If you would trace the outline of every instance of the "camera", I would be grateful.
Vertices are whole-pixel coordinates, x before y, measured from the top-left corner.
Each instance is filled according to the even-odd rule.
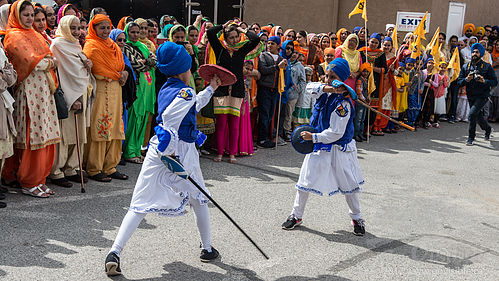
[[[474,70],[470,72],[470,75],[472,75],[472,80],[477,80],[479,79],[478,75],[479,77],[479,73],[478,70]]]

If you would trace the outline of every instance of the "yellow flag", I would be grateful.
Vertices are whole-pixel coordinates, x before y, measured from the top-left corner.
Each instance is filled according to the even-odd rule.
[[[370,96],[372,92],[374,92],[376,89],[376,87],[374,79],[373,71],[372,68],[368,79],[368,96]]]
[[[416,29],[413,33],[413,34],[418,36],[426,40],[425,34],[428,32],[426,31],[427,25],[427,16],[428,12],[426,12],[422,20],[421,21],[418,25]]]
[[[454,71],[452,76],[450,80],[450,82],[452,82],[457,79],[461,70],[460,64],[460,60],[458,47],[457,46],[454,50],[453,54],[449,62],[448,69],[453,69]]]
[[[366,0],[360,0],[359,1],[356,5],[353,11],[349,14],[349,18],[351,18],[351,16],[358,14],[362,14],[362,18],[367,21]]]
[[[439,34],[440,32],[440,28],[438,27],[432,39],[429,44],[428,43],[427,49],[432,49],[434,46],[436,41],[438,41]]]
[[[421,55],[421,47],[422,49],[421,42],[421,38],[419,35],[412,45],[411,49],[412,53],[411,54],[411,58],[415,59]]]
[[[393,43],[394,53],[396,53],[398,49],[398,44],[397,31],[397,27],[395,27],[393,31],[392,36]]]
[[[281,68],[280,67],[279,73],[278,90],[278,91],[281,95],[284,91],[285,87],[285,79],[284,70]]]
[[[432,55],[434,60],[435,66],[438,66],[440,62],[440,43],[438,39],[439,32],[439,28],[437,28],[437,30],[434,36],[435,42],[434,40],[433,45],[431,49],[431,55]],[[436,40],[435,38],[436,36]]]

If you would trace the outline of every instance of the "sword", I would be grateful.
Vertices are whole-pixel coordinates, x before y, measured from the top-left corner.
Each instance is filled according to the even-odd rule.
[[[266,259],[270,259],[263,251],[250,237],[230,216],[195,180],[191,178],[189,174],[184,167],[178,160],[171,156],[161,156],[160,158],[163,163],[171,172],[178,176],[182,178],[190,181],[200,192],[214,204],[236,227],[257,249]]]

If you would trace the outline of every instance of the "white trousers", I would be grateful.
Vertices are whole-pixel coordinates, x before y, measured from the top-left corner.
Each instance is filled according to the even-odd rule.
[[[141,222],[146,215],[146,213],[140,213],[129,210],[124,218],[110,252],[115,252],[119,256],[125,245]],[[201,205],[198,200],[190,198],[189,203],[192,208],[193,208],[198,229],[201,238],[202,248],[211,252],[211,241],[210,218],[208,206],[207,204]]]
[[[358,220],[362,218],[360,208],[358,193],[354,192],[356,193],[344,194],[346,201],[349,207],[349,214],[352,220]],[[298,218],[302,218],[304,212],[305,206],[309,196],[309,192],[306,192],[301,190],[297,190],[294,204],[293,209],[291,214]]]

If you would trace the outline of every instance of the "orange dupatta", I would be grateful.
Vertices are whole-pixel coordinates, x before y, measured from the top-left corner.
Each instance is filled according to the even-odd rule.
[[[346,28],[342,28],[338,30],[336,34],[337,35],[337,39],[336,46],[331,46],[331,47],[335,48],[333,47],[338,47],[342,45],[343,43],[340,38],[341,38],[341,33],[345,31],[347,31],[347,29]],[[330,46],[332,44],[332,39],[330,42]]]
[[[23,2],[29,2],[26,0],[18,0],[11,6],[6,35],[4,43],[8,58],[13,65],[17,73],[17,84],[21,83],[35,68],[40,61],[48,55],[52,54],[48,45],[42,35],[37,32],[32,28],[22,24],[19,18],[20,8]]]
[[[111,27],[111,21],[106,15],[98,14],[90,21],[85,44],[83,50],[84,54],[93,62],[92,72],[96,75],[100,75],[113,80],[118,80],[121,76],[120,72],[124,70],[125,65],[122,52],[118,45],[110,38],[103,39],[97,36],[94,26],[95,25],[104,21],[108,21]]]
[[[129,17],[130,19],[130,16],[124,16],[126,17],[122,17],[119,22],[117,26],[117,30],[118,29],[124,30],[126,25],[126,21]]]

